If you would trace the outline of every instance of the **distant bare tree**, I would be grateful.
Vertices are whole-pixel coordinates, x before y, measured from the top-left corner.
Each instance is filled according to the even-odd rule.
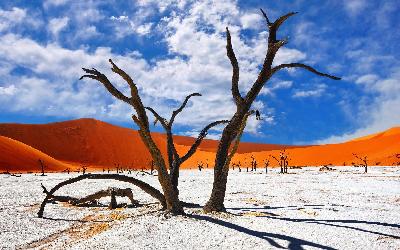
[[[257,169],[257,162],[254,156],[252,154],[251,156],[251,160],[252,158],[251,163],[251,171],[256,171]]]
[[[82,173],[84,176],[85,172],[86,174],[87,166],[82,166]]]
[[[45,167],[44,161],[43,161],[40,159],[38,160],[41,168],[41,174],[42,172],[41,176],[45,176],[45,169],[44,171]]]
[[[357,154],[353,153],[354,157],[361,161],[361,164],[360,164],[363,168],[364,166],[364,170],[365,172],[363,173],[367,173],[368,167],[368,161],[367,156],[361,157],[360,158]]]
[[[267,175],[268,171],[268,167],[270,162],[270,159],[268,159],[264,161],[265,168],[265,172]]]

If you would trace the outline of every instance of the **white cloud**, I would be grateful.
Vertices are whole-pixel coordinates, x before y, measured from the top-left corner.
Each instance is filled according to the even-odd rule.
[[[13,76],[9,74],[4,78],[5,84],[15,83],[15,91],[2,104],[3,108],[13,106],[16,111],[28,110],[36,113],[40,112],[49,115],[80,117],[89,116],[101,119],[120,119],[129,121],[130,107],[111,97],[99,84],[92,80],[76,81],[82,73],[81,67],[94,67],[105,73],[122,91],[128,93],[126,84],[109,70],[108,58],[113,58],[115,62],[133,76],[139,87],[143,101],[147,105],[155,107],[160,114],[169,118],[172,109],[176,108],[187,95],[193,92],[202,92],[203,97],[193,98],[187,107],[176,120],[177,125],[188,125],[197,131],[212,121],[223,119],[229,119],[236,109],[230,93],[232,68],[226,54],[225,26],[229,26],[232,34],[233,45],[241,67],[240,88],[242,92],[247,90],[257,76],[260,64],[264,58],[266,47],[266,31],[250,41],[245,41],[241,36],[241,13],[235,1],[205,1],[193,2],[192,4],[170,1],[171,6],[177,9],[159,25],[147,22],[152,13],[151,9],[139,8],[132,16],[122,15],[112,16],[108,19],[114,22],[117,37],[122,37],[128,34],[145,35],[153,29],[160,29],[168,49],[168,57],[149,64],[138,52],[128,52],[123,55],[117,55],[111,52],[111,48],[98,48],[92,52],[85,48],[77,49],[68,49],[55,42],[42,44],[29,38],[13,34],[0,35],[0,59],[9,63],[14,68],[21,67],[31,72],[33,76]],[[85,34],[99,35],[94,23],[102,20],[104,14],[97,10],[95,5],[85,9],[83,4],[76,3],[66,13],[69,22],[53,21],[53,34],[57,34],[69,24],[78,25]],[[297,50],[283,47],[277,58],[278,63],[303,60],[307,55]],[[245,130],[257,134],[263,123],[251,117]],[[274,88],[290,88],[291,82],[275,83]],[[263,122],[273,122],[273,115],[268,113]],[[261,110],[266,109],[261,101],[253,104]],[[141,4],[159,4],[154,1],[142,1]],[[184,4],[190,10],[178,11]],[[75,36],[84,39],[83,35],[75,31]],[[159,5],[160,12],[169,7]],[[36,98],[28,96],[29,91],[35,94]],[[17,97],[24,96],[26,100]]]
[[[325,91],[327,87],[325,84],[318,84],[315,89],[307,90],[295,90],[293,96],[295,98],[299,98],[316,97],[320,97]]]
[[[357,15],[367,7],[367,1],[365,0],[345,0],[343,1],[345,9],[351,16],[355,16]]]
[[[10,31],[14,29],[21,28],[27,28],[31,29],[33,28],[35,29],[41,26],[41,20],[36,17],[28,15],[26,9],[22,9],[17,7],[14,7],[9,10],[0,9],[0,32],[5,32]]]
[[[142,25],[141,25],[136,28],[136,33],[139,35],[148,35],[146,34],[150,33],[151,29],[152,29],[153,23],[147,23]]]
[[[64,17],[60,18],[56,18],[50,19],[48,26],[48,30],[51,32],[54,37],[58,37],[58,35],[62,30],[66,28],[69,22],[69,18],[67,17]]]
[[[22,22],[26,16],[26,10],[15,7],[14,7],[10,10],[4,10],[0,9],[0,31],[3,31],[9,28],[14,25]]]
[[[7,87],[0,87],[0,96],[11,96],[15,94],[16,90],[16,89],[15,85],[11,85]]]
[[[66,4],[71,0],[46,0],[43,5],[46,8],[48,8],[52,6],[61,6]]]
[[[379,78],[375,75],[368,74],[361,76],[357,79],[357,83],[363,83],[366,91],[373,93],[377,96],[372,99],[372,98],[367,102],[360,102],[358,105],[359,112],[353,115],[355,120],[360,121],[359,128],[354,131],[340,135],[333,136],[320,140],[316,141],[316,143],[336,143],[383,131],[392,127],[399,126],[400,124],[400,114],[399,110],[400,104],[400,97],[398,94],[400,91],[400,68],[396,68],[387,78]]]
[[[241,24],[244,30],[245,29],[258,29],[262,22],[263,21],[262,18],[259,13],[246,13],[240,17]]]

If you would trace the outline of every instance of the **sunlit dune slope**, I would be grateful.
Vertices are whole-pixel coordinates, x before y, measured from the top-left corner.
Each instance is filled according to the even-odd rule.
[[[107,123],[92,119],[81,119],[55,123],[34,125],[28,124],[0,124],[0,135],[9,137],[29,145],[53,157],[58,160],[89,165],[93,165],[110,167],[114,167],[118,164],[125,167],[139,168],[148,166],[151,158],[140,138],[137,131],[112,125]],[[165,153],[166,144],[162,134],[154,133],[153,137],[156,142]]]
[[[258,152],[263,151],[278,150],[288,148],[297,148],[308,147],[306,146],[295,146],[289,145],[267,144],[253,143],[245,142],[240,143],[237,153],[241,153]],[[204,139],[200,146],[199,145],[199,150],[209,152],[216,152],[218,145],[218,141],[214,140]],[[195,139],[196,138],[181,136],[178,136],[174,137],[174,142],[179,145],[186,146],[190,146],[194,143]]]
[[[106,168],[119,166],[138,169],[145,168],[149,169],[151,157],[140,138],[137,131],[112,125],[104,122],[92,119],[80,119],[76,120],[54,123],[37,125],[25,124],[0,124],[0,135],[15,139],[30,146],[59,161],[77,166],[86,165],[90,167]],[[232,161],[243,165],[250,165],[252,155],[256,158],[259,166],[263,166],[265,160],[270,159],[270,165],[276,166],[277,162],[270,155],[278,156],[280,151],[285,148],[290,160],[290,165],[305,166],[333,164],[338,165],[348,165],[361,163],[353,156],[353,152],[362,157],[367,156],[370,165],[392,165],[400,160],[396,155],[400,153],[400,128],[396,127],[383,132],[339,144],[308,146],[291,146],[267,144],[241,143],[237,154]],[[213,140],[204,140],[199,149],[183,166],[194,168],[200,163],[204,166],[213,167],[218,142]],[[176,136],[175,141],[178,152],[181,156],[187,152],[195,138],[180,136]],[[164,156],[166,156],[166,142],[164,134],[152,133],[154,139],[161,149]],[[8,151],[0,149],[0,161],[4,162],[8,159],[6,155]],[[21,152],[19,156],[21,159],[30,154]],[[37,156],[28,156],[33,159]],[[35,163],[31,166],[39,166]]]
[[[367,156],[369,166],[370,165],[397,165],[400,161],[400,128],[392,128],[384,132],[343,143],[313,146],[302,148],[287,149],[286,152],[289,156],[290,162],[289,160],[290,165],[304,166],[317,165],[325,165],[329,164],[338,165],[350,165],[359,164],[362,162],[354,156],[353,153],[361,157]],[[252,154],[256,158],[258,162],[262,162],[269,158],[272,165],[277,165],[277,161],[268,155],[272,155],[278,158],[280,151],[278,150],[272,150],[274,151],[249,153],[240,155],[234,158],[237,162],[238,160],[250,162]]]
[[[18,171],[29,172],[27,171],[37,172],[41,171],[39,159],[43,161],[45,167],[45,171],[61,171],[69,167],[68,165],[61,162],[55,159],[32,147],[20,142],[6,137],[0,136],[0,171],[3,172],[7,171],[14,172]]]

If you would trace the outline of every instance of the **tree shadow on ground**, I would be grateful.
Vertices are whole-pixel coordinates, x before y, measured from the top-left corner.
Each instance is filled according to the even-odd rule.
[[[376,225],[386,227],[400,228],[400,224],[394,224],[382,222],[367,221],[353,220],[329,220],[307,219],[296,219],[284,217],[277,217],[266,215],[264,216],[257,216],[260,217],[267,218],[269,219],[280,220],[299,223],[307,223],[325,225],[334,227],[345,228],[363,232],[384,236],[390,237],[396,239],[400,239],[400,236],[393,235],[389,234],[365,229],[352,226],[336,224],[334,223],[351,224],[357,224]]]
[[[229,208],[229,210],[243,211],[248,212],[258,212],[259,214],[263,214],[261,210],[265,210],[265,215],[257,215],[257,217],[298,223],[306,223],[317,224],[335,227],[344,228],[350,229],[367,233],[390,237],[396,239],[400,239],[400,236],[369,230],[353,226],[342,224],[356,224],[375,225],[385,227],[400,228],[400,224],[396,224],[390,223],[373,221],[357,220],[352,219],[348,220],[326,219],[295,218],[281,217],[276,214],[269,213],[268,210],[283,209],[297,210],[302,209],[306,207],[312,207],[316,210],[321,210],[324,205],[306,205],[296,206],[290,205],[292,206],[282,206],[270,207],[272,206],[241,208]],[[343,206],[334,204],[329,206]]]
[[[196,214],[189,214],[188,217],[199,220],[206,221],[212,223],[232,229],[237,231],[243,233],[265,240],[274,247],[284,249],[287,247],[284,247],[275,240],[283,240],[289,242],[288,247],[286,248],[296,250],[301,249],[306,246],[321,249],[331,250],[336,249],[328,246],[327,246],[293,237],[280,234],[264,232],[254,230],[234,224],[233,223],[210,217]]]

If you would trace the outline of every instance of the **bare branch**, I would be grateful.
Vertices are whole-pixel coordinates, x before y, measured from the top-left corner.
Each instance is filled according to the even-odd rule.
[[[238,83],[239,83],[239,65],[232,46],[231,37],[228,27],[226,27],[227,44],[226,47],[227,51],[227,55],[230,60],[232,67],[233,72],[232,73],[232,88],[231,86],[232,95],[234,99],[236,104],[239,106],[243,99],[240,94]]]
[[[133,81],[131,77],[123,70],[118,67],[110,58],[109,61],[111,63],[112,67],[112,71],[119,75],[127,82],[130,87],[131,91],[131,104],[134,108],[136,110],[138,119],[139,119],[146,129],[147,130],[149,130],[149,125],[148,118],[147,116],[142,102],[136,85]]]
[[[196,140],[189,150],[188,151],[180,160],[182,162],[183,162],[190,158],[195,152],[201,143],[202,141],[206,136],[209,129],[217,125],[226,123],[230,122],[227,120],[219,120],[221,121],[216,121],[209,124],[205,127],[203,129],[199,134]]]
[[[91,69],[82,68],[87,74],[80,77],[80,81],[84,78],[90,78],[98,81],[103,84],[106,89],[115,97],[120,100],[124,101],[126,103],[131,104],[131,99],[126,96],[119,91],[108,79],[105,75],[101,73],[97,70],[95,68]]]
[[[290,17],[298,13],[299,12],[289,12],[291,13],[287,13],[287,14],[280,17],[273,23],[274,28],[277,30],[278,30],[281,25]]]
[[[274,44],[277,40],[276,34],[282,24],[290,17],[298,13],[299,12],[291,12],[278,18],[273,24],[269,25],[269,34],[268,43]]]
[[[136,93],[132,93],[132,97],[134,97],[134,98],[138,95],[138,91],[136,85],[133,81],[131,77],[124,71],[117,66],[112,60],[113,59],[109,59],[110,64],[111,62],[112,67],[113,68],[111,68],[113,72],[118,74],[119,75],[127,82],[131,89],[131,91],[133,91]]]
[[[282,64],[277,66],[272,69],[272,74],[273,74],[280,70],[284,68],[303,68],[311,72],[320,76],[326,77],[330,78],[334,80],[339,80],[342,78],[338,77],[324,73],[318,71],[312,67],[301,63],[290,63],[288,64]]]
[[[201,94],[199,93],[193,93],[189,95],[185,98],[185,99],[183,103],[181,105],[177,110],[173,111],[169,124],[169,126],[173,126],[172,125],[176,117],[185,107],[186,106],[189,99],[194,96],[201,96]]]
[[[266,14],[261,7],[260,10],[261,11],[263,15],[266,20],[268,27],[272,25],[272,24]]]
[[[169,126],[168,127],[167,120],[158,114],[153,108],[149,107],[145,107],[145,109],[149,110],[154,116],[156,119],[155,124],[158,121],[160,121],[161,125],[163,126],[166,131],[167,131]]]

